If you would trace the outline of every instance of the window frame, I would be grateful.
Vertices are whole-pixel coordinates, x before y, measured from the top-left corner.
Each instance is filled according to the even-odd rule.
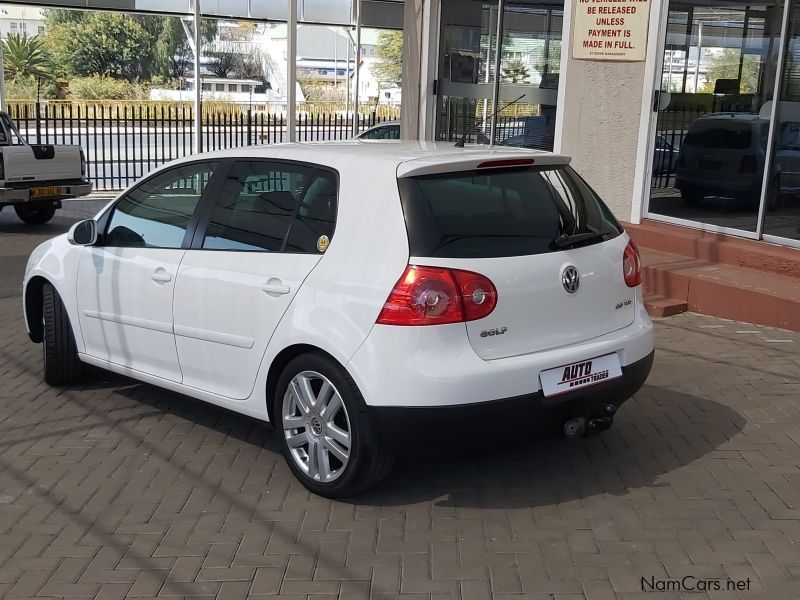
[[[232,159],[213,159],[205,158],[184,162],[157,170],[142,179],[111,203],[97,220],[96,227],[99,234],[95,246],[107,248],[129,248],[134,247],[141,250],[163,250],[167,249],[180,250],[188,249],[203,212],[203,208],[207,197],[216,190],[219,181],[223,181],[231,167]],[[128,198],[130,194],[156,178],[161,176],[168,172],[189,166],[217,163],[217,168],[213,171],[208,183],[202,193],[187,226],[181,245],[177,248],[130,246],[114,246],[107,243],[108,228],[111,218],[120,202]]]
[[[336,196],[336,208],[334,212],[334,222],[330,238],[333,239],[338,222],[340,197],[340,175],[338,170],[328,166],[309,162],[275,157],[271,158],[252,158],[242,156],[228,159],[224,177],[220,177],[215,183],[214,194],[205,194],[211,187],[210,183],[204,192],[201,202],[198,206],[200,214],[190,242],[188,244],[187,249],[209,252],[228,252],[277,255],[302,255],[317,254],[321,256],[324,252],[319,253],[309,252],[296,252],[285,249],[278,251],[224,248],[204,248],[203,243],[216,203],[219,194],[229,173],[233,170],[236,162],[259,163],[278,163],[284,165],[293,165],[310,169],[310,184],[319,172],[325,172],[333,176],[335,180]],[[296,220],[298,215],[296,211],[288,227]],[[184,244],[188,243],[185,238]]]

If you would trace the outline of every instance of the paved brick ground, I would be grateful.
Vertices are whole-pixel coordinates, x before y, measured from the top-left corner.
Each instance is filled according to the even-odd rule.
[[[82,388],[50,389],[40,381],[40,347],[27,341],[20,318],[19,282],[27,253],[41,239],[66,228],[71,218],[95,212],[98,202],[73,203],[53,224],[37,228],[21,226],[6,208],[0,219],[0,598],[267,598],[544,599],[800,598],[800,335],[687,314],[659,322],[656,367],[646,387],[621,410],[614,428],[598,439],[569,442],[551,438],[517,450],[477,451],[458,459],[402,464],[385,484],[352,502],[333,502],[308,495],[294,480],[278,454],[274,436],[266,426],[136,382],[108,376]],[[721,582],[722,591],[708,593],[642,592],[642,577],[657,583],[689,576]],[[750,584],[747,593],[724,590],[729,577]]]

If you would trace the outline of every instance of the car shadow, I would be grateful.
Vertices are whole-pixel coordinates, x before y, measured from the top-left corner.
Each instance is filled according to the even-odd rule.
[[[384,482],[344,502],[362,506],[393,507],[429,501],[441,507],[492,508],[516,508],[543,506],[608,494],[621,497],[639,489],[668,486],[660,478],[674,470],[698,460],[735,437],[744,428],[745,418],[730,407],[715,401],[652,385],[645,385],[618,413],[613,427],[598,437],[568,440],[556,435],[535,439],[520,438],[518,432],[501,439],[474,439],[446,448],[437,444],[399,457],[393,471]],[[173,415],[280,455],[279,439],[269,424],[122,377],[106,375],[106,382],[97,382],[97,387],[118,386],[116,392],[141,404]]]
[[[668,486],[660,478],[676,469],[696,461],[736,436],[744,428],[745,418],[733,409],[718,402],[651,385],[645,385],[634,397],[622,406],[611,429],[597,437],[570,440],[554,435],[526,442],[515,438],[495,440],[477,439],[449,450],[439,447],[431,448],[424,460],[416,449],[412,457],[400,458],[389,479],[350,501],[359,505],[390,507],[429,501],[441,507],[490,508],[520,508],[550,505],[604,495],[624,496],[638,489]]]

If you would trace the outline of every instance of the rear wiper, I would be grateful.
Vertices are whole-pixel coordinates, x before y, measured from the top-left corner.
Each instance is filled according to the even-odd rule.
[[[553,240],[551,244],[554,248],[562,249],[574,246],[581,243],[591,241],[599,238],[603,238],[607,235],[602,232],[584,232],[586,233],[581,233],[569,235],[565,233],[563,233]]]

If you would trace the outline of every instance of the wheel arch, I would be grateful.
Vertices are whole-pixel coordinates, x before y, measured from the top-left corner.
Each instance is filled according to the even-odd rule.
[[[316,346],[309,344],[300,343],[289,346],[280,351],[272,361],[268,370],[266,381],[265,394],[265,400],[269,421],[274,427],[275,422],[274,417],[274,404],[273,400],[275,395],[278,381],[284,369],[291,361],[299,356],[310,353],[314,353],[323,355],[341,365],[341,362],[328,352]]]
[[[43,288],[45,284],[54,285],[49,280],[42,276],[36,275],[31,278],[27,283],[24,292],[24,305],[26,322],[29,338],[36,343],[41,343],[43,340],[43,327],[42,323],[43,311]]]

